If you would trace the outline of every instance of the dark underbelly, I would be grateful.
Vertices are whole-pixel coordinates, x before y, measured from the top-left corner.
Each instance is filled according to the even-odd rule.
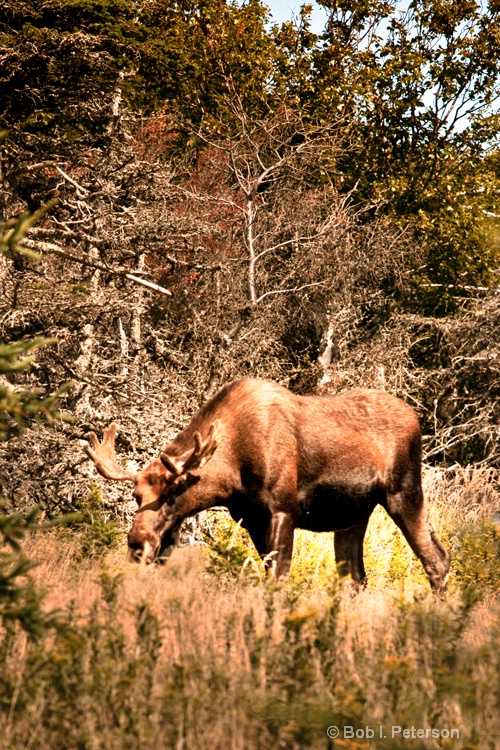
[[[297,527],[313,531],[333,531],[347,528],[366,521],[376,505],[384,500],[384,493],[380,487],[362,488],[350,488],[348,493],[342,488],[329,485],[321,485],[299,493],[298,503],[301,513],[297,523]]]

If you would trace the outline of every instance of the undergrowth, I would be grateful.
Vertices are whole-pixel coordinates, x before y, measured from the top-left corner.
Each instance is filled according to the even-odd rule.
[[[99,558],[108,553],[110,549],[118,544],[122,537],[122,532],[115,521],[107,519],[103,509],[103,499],[100,488],[91,481],[87,497],[75,503],[75,508],[79,515],[78,521],[71,524],[69,528],[61,528],[59,532],[62,539],[69,536],[75,543],[74,554],[76,560],[80,561],[90,558]]]
[[[81,528],[62,535],[57,529],[39,532],[24,543],[26,555],[39,564],[31,571],[20,569],[19,583],[46,589],[42,613],[57,612],[37,632],[26,628],[23,619],[3,621],[0,633],[0,748],[120,750],[124,747],[247,750],[264,747],[279,750],[368,750],[372,748],[438,748],[491,750],[500,734],[500,557],[499,528],[493,520],[498,497],[494,485],[481,498],[452,486],[454,479],[436,476],[427,490],[433,525],[454,556],[448,596],[436,602],[418,563],[383,510],[375,512],[365,544],[370,585],[355,598],[336,578],[332,535],[298,534],[290,580],[282,585],[266,579],[243,531],[220,514],[210,522],[210,545],[176,550],[166,566],[144,569],[125,564],[117,546],[100,547],[100,555],[82,558]],[[24,598],[25,606],[42,607],[41,599]],[[416,730],[439,733],[430,739],[419,737]]]

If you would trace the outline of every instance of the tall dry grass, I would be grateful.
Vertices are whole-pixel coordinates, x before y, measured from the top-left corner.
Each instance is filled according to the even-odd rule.
[[[331,535],[298,534],[290,582],[280,585],[265,580],[250,558],[243,533],[220,521],[213,546],[178,549],[165,567],[142,569],[125,564],[123,548],[116,547],[99,559],[80,559],[80,539],[55,531],[29,539],[27,552],[39,563],[32,576],[46,591],[44,608],[61,614],[44,636],[33,640],[15,628],[0,635],[0,711],[2,715],[1,749],[118,750],[127,747],[185,750],[225,750],[339,748],[498,748],[500,739],[500,534],[493,514],[499,510],[499,477],[485,469],[444,472],[428,469],[424,478],[432,522],[455,557],[447,599],[434,601],[419,564],[383,510],[374,513],[365,545],[370,585],[355,598],[336,579]],[[403,738],[403,728],[442,731],[458,730],[459,738]],[[329,726],[339,727],[339,738],[327,737]],[[402,727],[393,739],[392,726]],[[366,738],[366,727],[377,733]]]

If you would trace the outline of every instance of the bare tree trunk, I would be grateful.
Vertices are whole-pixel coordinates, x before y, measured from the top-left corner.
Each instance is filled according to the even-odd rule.
[[[142,341],[142,317],[145,311],[145,307],[144,303],[145,299],[144,292],[139,288],[135,296],[135,303],[132,315],[131,326],[131,338],[134,345],[134,353],[136,357],[141,354],[143,350]],[[145,264],[145,255],[144,253],[139,256],[137,269],[140,271],[144,270]]]
[[[93,415],[94,410],[90,403],[91,387],[84,383],[92,369],[92,359],[95,343],[95,329],[93,324],[89,323],[83,326],[83,337],[80,344],[80,354],[75,361],[74,368],[76,375],[82,377],[82,397],[79,399],[75,408],[75,413],[82,416]],[[90,282],[90,290],[93,298],[97,302],[101,296],[99,281],[101,273],[99,270],[94,270]],[[99,250],[95,247],[91,247],[89,252],[89,256],[92,260],[99,261]]]
[[[120,345],[120,352],[122,364],[121,365],[121,372],[122,376],[126,376],[128,373],[128,367],[127,363],[129,354],[129,344],[125,330],[123,326],[121,318],[119,317],[117,322]]]
[[[317,359],[317,363],[321,366],[323,374],[319,380],[319,385],[324,385],[330,382],[331,378],[328,372],[334,358],[335,349],[334,334],[334,320],[329,310],[329,320],[327,330],[323,337],[321,352]]]
[[[112,116],[107,129],[108,135],[113,135],[119,122],[120,116],[120,108],[122,100],[122,86],[125,75],[123,70],[119,72],[119,73],[117,86],[113,95],[111,106]]]
[[[248,284],[250,304],[254,307],[257,303],[257,295],[255,285],[255,269],[257,257],[255,251],[253,227],[255,215],[255,209],[253,197],[249,196],[246,203],[246,219],[247,241],[249,255],[248,278]]]

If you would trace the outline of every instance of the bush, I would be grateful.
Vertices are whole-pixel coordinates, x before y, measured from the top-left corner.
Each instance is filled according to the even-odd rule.
[[[476,600],[486,595],[500,592],[500,527],[496,524],[485,520],[472,526],[461,526],[451,538],[452,548],[452,573],[463,595],[468,599]]]
[[[71,530],[63,533],[70,533],[72,537],[76,537],[78,543],[76,557],[80,560],[94,557],[99,558],[103,556],[123,538],[123,533],[115,521],[111,521],[106,518],[103,508],[103,500],[100,488],[91,481],[89,493],[85,499],[75,504],[76,509],[80,512],[80,518],[78,523],[72,525]]]
[[[259,556],[256,552],[248,532],[239,525],[234,523],[227,513],[207,511],[202,528],[202,534],[207,545],[208,561],[208,571],[212,574],[218,576],[227,576],[235,578],[247,578],[260,579],[264,573],[263,566]]]

